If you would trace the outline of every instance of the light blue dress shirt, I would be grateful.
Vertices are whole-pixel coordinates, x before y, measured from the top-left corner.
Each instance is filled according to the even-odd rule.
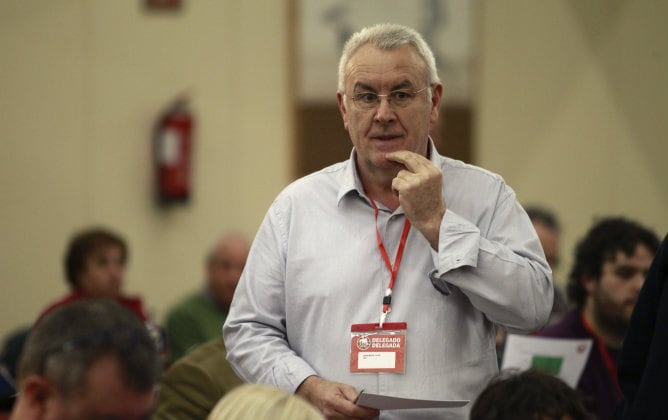
[[[386,322],[407,322],[406,373],[350,373],[350,325],[379,322],[382,299],[391,277],[377,248],[375,212],[362,187],[354,164],[355,150],[349,160],[331,166],[293,182],[279,194],[268,211],[254,241],[223,330],[230,363],[243,380],[271,384],[293,393],[305,378],[312,375],[355,386],[359,390],[402,397],[438,400],[472,400],[466,407],[458,409],[381,411],[381,419],[402,418],[441,418],[466,419],[474,399],[498,370],[495,346],[495,324],[502,325],[512,332],[529,332],[542,326],[548,320],[553,298],[552,276],[532,224],[517,200],[514,192],[498,174],[439,155],[430,139],[430,161],[443,172],[443,197],[447,209],[441,223],[438,251],[433,250],[419,231],[411,227],[393,292],[392,307]],[[393,212],[379,204],[378,228],[390,258],[394,260],[405,218],[402,207]],[[446,296],[435,288],[429,276],[449,292]]]

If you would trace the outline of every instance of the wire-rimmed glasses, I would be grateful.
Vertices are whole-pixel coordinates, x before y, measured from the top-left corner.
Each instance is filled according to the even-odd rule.
[[[354,93],[351,97],[356,106],[361,110],[367,111],[372,110],[378,107],[383,97],[387,98],[388,104],[395,107],[404,108],[411,104],[417,95],[425,90],[429,87],[427,86],[417,91],[399,90],[392,91],[388,94],[379,94],[367,91]]]

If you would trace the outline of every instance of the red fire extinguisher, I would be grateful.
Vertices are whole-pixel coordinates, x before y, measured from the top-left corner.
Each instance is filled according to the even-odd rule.
[[[179,98],[160,116],[154,134],[154,156],[156,180],[155,184],[157,201],[161,204],[188,203],[191,193],[191,164],[193,148],[193,137],[194,121],[186,98]]]

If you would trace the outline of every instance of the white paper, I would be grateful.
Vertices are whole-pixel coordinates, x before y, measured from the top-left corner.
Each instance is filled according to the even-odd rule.
[[[526,370],[533,367],[547,371],[562,379],[571,387],[575,388],[583,371],[591,349],[593,339],[574,339],[552,338],[509,334],[506,340],[501,369],[511,369]]]
[[[430,400],[410,399],[376,394],[372,394],[362,391],[358,396],[355,402],[357,405],[382,410],[410,409],[429,408],[444,408],[461,407],[468,404],[469,400],[446,400],[444,401]]]

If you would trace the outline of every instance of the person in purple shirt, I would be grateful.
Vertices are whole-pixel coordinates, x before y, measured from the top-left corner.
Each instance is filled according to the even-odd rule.
[[[659,238],[649,229],[625,218],[603,218],[595,224],[577,245],[567,288],[569,298],[577,307],[566,313],[560,322],[541,331],[539,335],[545,337],[572,338],[593,338],[592,349],[577,387],[582,394],[585,406],[600,419],[612,419],[616,405],[623,399],[617,380],[616,363],[635,304],[647,273],[659,245]]]

